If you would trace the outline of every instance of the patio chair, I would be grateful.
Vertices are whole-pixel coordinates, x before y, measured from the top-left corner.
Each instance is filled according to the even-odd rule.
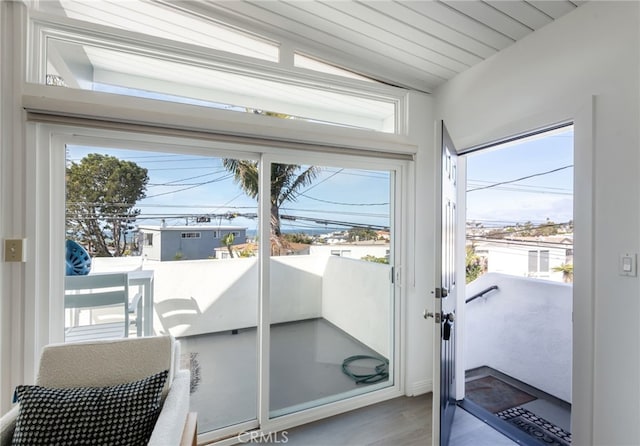
[[[139,338],[142,334],[142,325],[141,321],[142,309],[142,300],[140,294],[136,294],[130,302],[129,297],[128,273],[118,272],[120,273],[109,273],[69,276],[65,276],[65,295],[64,304],[65,310],[71,310],[70,325],[65,330],[65,341],[69,342],[86,340],[125,337],[129,337],[129,330],[132,323],[136,325],[136,333]],[[97,320],[100,315],[113,319],[115,318],[115,322],[101,323]],[[80,321],[81,311],[88,311],[88,320]],[[103,310],[108,308],[109,313],[105,314]]]
[[[22,395],[17,404],[0,419],[0,446],[7,446],[17,439],[19,444],[68,444],[72,445],[145,444],[151,446],[196,445],[196,413],[189,413],[190,370],[179,369],[180,343],[170,336],[151,337],[93,341],[50,345],[45,347],[41,354],[36,386],[18,386],[16,393]],[[143,403],[141,383],[153,382],[156,387],[150,399],[153,404]],[[89,402],[86,395],[96,391],[105,392]],[[129,435],[140,436],[144,430],[144,439],[128,440]],[[148,418],[142,419],[143,409],[153,411]],[[167,378],[161,382],[153,381],[160,375]],[[54,398],[61,393],[59,401]]]

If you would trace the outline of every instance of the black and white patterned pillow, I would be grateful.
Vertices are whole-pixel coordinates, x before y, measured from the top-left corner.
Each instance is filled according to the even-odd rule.
[[[138,381],[107,387],[63,388],[47,388],[39,386],[17,386],[16,393],[20,406],[13,438],[12,445],[58,445],[62,446],[135,445],[147,445],[161,408],[160,404],[162,390],[168,375],[167,370]]]

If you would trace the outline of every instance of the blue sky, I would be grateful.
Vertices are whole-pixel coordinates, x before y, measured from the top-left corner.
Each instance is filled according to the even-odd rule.
[[[572,130],[564,132],[502,148],[486,150],[467,156],[467,220],[481,222],[486,227],[527,222],[542,223],[548,218],[558,224],[572,219],[572,198],[573,167],[573,163]],[[169,225],[194,224],[193,216],[217,215],[210,224],[242,226],[254,232],[257,228],[257,220],[240,216],[230,220],[219,214],[257,214],[256,201],[246,196],[222,165],[220,157],[191,156],[161,152],[70,146],[67,153],[71,161],[78,162],[89,153],[101,153],[132,161],[147,169],[150,180],[147,190],[147,197],[139,202],[137,207],[143,212],[137,224],[160,224],[163,217]],[[390,177],[388,172],[380,171],[345,169],[321,166],[320,174],[297,201],[284,205],[280,213],[313,220],[283,220],[282,229],[288,231],[311,231],[327,232],[349,228],[349,223],[389,226]],[[498,182],[507,182],[530,175],[538,175],[525,180],[496,186]],[[342,225],[331,223],[318,223],[314,220],[346,223]],[[552,173],[544,173],[556,169],[563,169]]]
[[[160,224],[162,217],[170,225],[194,224],[194,216],[217,215],[209,224],[241,226],[253,231],[257,229],[258,220],[241,216],[229,220],[219,214],[257,214],[257,200],[248,197],[235,183],[231,175],[223,166],[220,158],[105,148],[70,146],[68,150],[69,160],[77,163],[89,153],[101,153],[132,161],[148,170],[149,182],[145,199],[139,201],[137,206],[142,212],[137,224]],[[319,175],[295,202],[287,202],[281,209],[281,214],[315,220],[282,220],[282,229],[286,231],[310,231],[329,232],[335,230],[348,229],[350,223],[389,226],[389,209],[390,175],[385,171],[360,170],[321,166]],[[315,221],[344,222],[344,225],[332,223],[316,223]]]
[[[573,130],[571,128],[559,133],[505,147],[481,151],[467,157],[467,220],[481,222],[486,226],[502,226],[506,223],[526,222],[539,223],[545,222],[547,218],[557,223],[566,222],[573,219]],[[471,190],[532,175],[538,175],[531,178],[516,182],[473,191]],[[557,169],[562,169],[555,172],[549,172]]]

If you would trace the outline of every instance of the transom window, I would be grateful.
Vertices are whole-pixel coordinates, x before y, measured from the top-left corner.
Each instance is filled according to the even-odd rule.
[[[152,14],[148,26],[136,27],[132,25],[139,10],[137,2],[131,2],[135,7],[130,21],[107,20],[98,12],[91,13],[94,4],[65,0],[60,3],[73,12],[72,17],[105,25],[82,29],[67,19],[48,16],[35,12],[30,19],[34,34],[28,81],[54,86],[85,90],[248,113],[284,120],[301,120],[310,123],[355,128],[397,134],[406,90],[384,85],[314,58],[295,53],[293,67],[316,71],[312,74],[279,63],[278,58],[250,62],[242,53],[226,54],[203,47],[208,43],[192,37],[186,39],[192,44],[179,49],[167,39],[186,38],[173,25],[162,28]],[[204,31],[211,23],[205,23],[199,32],[217,36],[215,31]],[[156,8],[166,14],[165,8],[144,2],[145,7]],[[130,27],[126,33],[121,31],[123,23]],[[100,6],[108,7],[111,2],[100,2]],[[55,6],[51,5],[43,8],[46,12]],[[181,13],[169,11],[181,19]],[[154,37],[144,36],[145,31]]]

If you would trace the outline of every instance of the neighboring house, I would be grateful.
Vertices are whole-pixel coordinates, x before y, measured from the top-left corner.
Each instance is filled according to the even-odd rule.
[[[190,260],[205,259],[214,257],[217,248],[222,246],[227,249],[222,242],[223,237],[230,233],[234,234],[234,245],[244,243],[246,239],[246,232],[247,228],[234,226],[140,226],[139,231],[142,248],[142,256],[150,260],[166,261],[177,260]]]
[[[482,258],[487,272],[501,273],[516,276],[538,278],[563,282],[563,272],[552,270],[560,265],[573,263],[573,237],[551,236],[553,237],[523,237],[504,239],[473,238],[473,244],[476,255]]]
[[[297,255],[308,255],[310,250],[310,245],[301,243],[292,243],[283,240],[280,247],[272,240],[271,247],[271,256]],[[259,249],[257,243],[253,242],[249,243],[245,243],[235,244],[231,246],[234,258],[256,256]],[[229,250],[225,245],[221,247],[215,248],[215,259],[226,259],[231,257]]]
[[[370,256],[389,259],[390,246],[388,241],[367,241],[365,242],[341,243],[327,245],[323,244],[319,245],[311,245],[310,252],[311,255],[329,255],[345,257],[357,259],[361,259],[366,256]]]
[[[324,242],[322,243],[330,244],[345,243],[348,239],[348,231],[337,231],[326,234],[321,234],[318,238]]]
[[[283,245],[279,246],[272,242],[271,251],[271,255],[305,255],[338,256],[359,259],[367,256],[389,259],[389,243],[384,241],[373,241],[333,244],[329,245],[325,244],[312,244],[294,243],[283,241]],[[251,256],[258,252],[258,247],[256,243],[245,243],[232,246],[233,257]],[[228,247],[222,246],[215,249],[215,258],[222,259],[230,257]]]

